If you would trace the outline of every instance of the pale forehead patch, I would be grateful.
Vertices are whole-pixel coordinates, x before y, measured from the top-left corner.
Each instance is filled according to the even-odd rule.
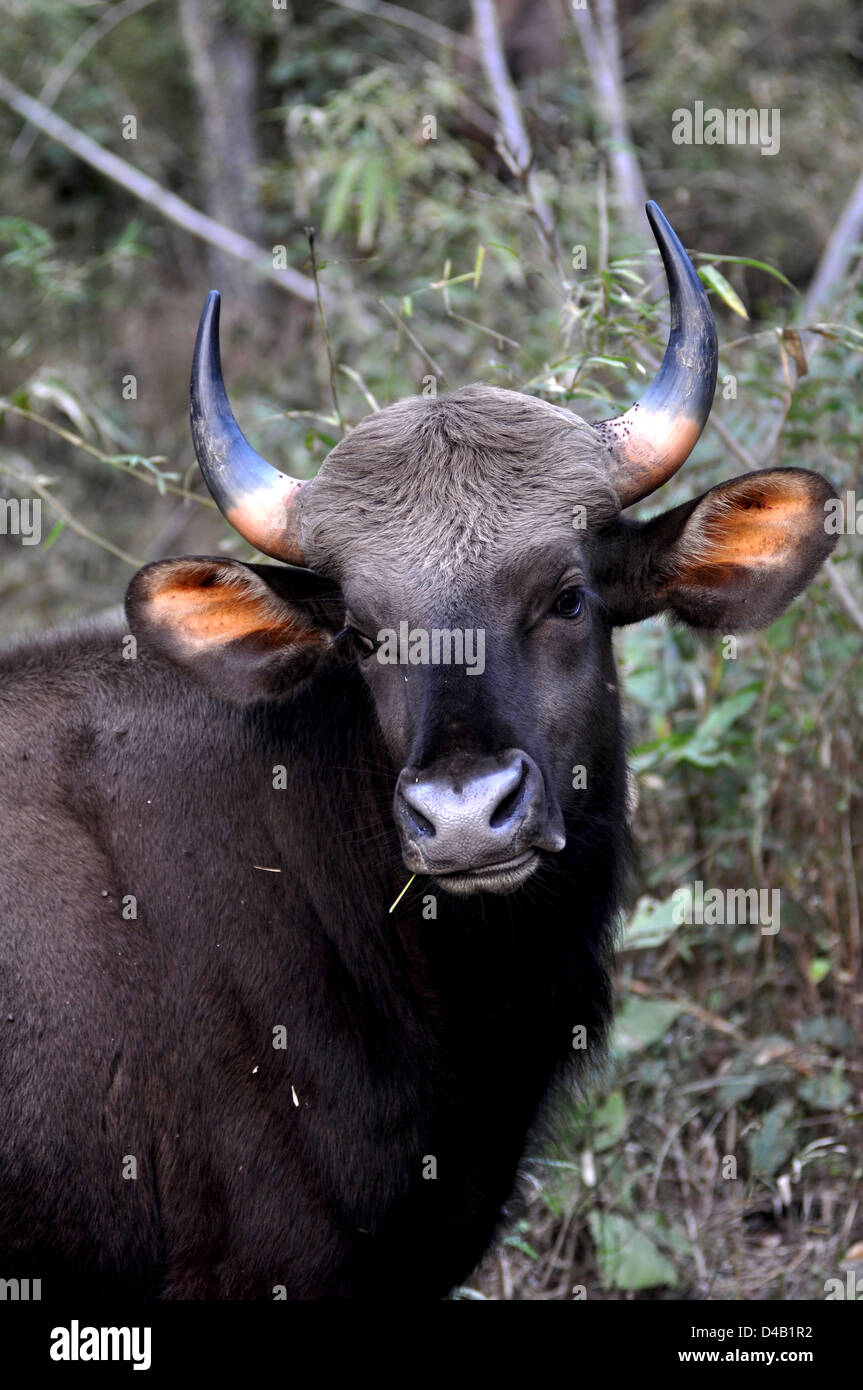
[[[418,582],[459,583],[478,571],[498,568],[510,555],[574,533],[573,507],[579,507],[579,525],[600,526],[620,509],[608,472],[606,446],[590,425],[568,411],[520,393],[474,385],[437,400],[413,397],[365,419],[332,451],[316,479],[302,493],[302,534],[308,565],[337,579],[371,567],[382,580],[389,571],[416,576]]]

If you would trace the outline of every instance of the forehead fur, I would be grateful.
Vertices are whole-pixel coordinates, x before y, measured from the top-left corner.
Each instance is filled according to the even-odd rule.
[[[336,579],[374,568],[378,572],[441,580],[451,586],[461,577],[497,567],[506,558],[556,538],[573,538],[572,505],[586,505],[589,529],[615,515],[620,507],[608,474],[605,445],[590,425],[562,408],[518,392],[476,384],[439,398],[411,397],[367,417],[331,451],[316,479],[302,491],[302,535],[309,566]]]

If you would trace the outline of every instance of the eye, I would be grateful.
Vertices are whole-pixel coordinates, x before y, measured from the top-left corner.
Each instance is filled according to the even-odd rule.
[[[359,650],[361,658],[364,659],[371,655],[376,649],[377,644],[369,637],[357,628],[349,627],[348,631]]]
[[[555,615],[570,619],[578,617],[581,613],[583,608],[583,594],[581,589],[576,587],[569,587],[560,593],[554,603],[552,611]]]
[[[352,625],[348,624],[341,629],[332,640],[331,645],[349,642],[358,649],[360,659],[364,660],[376,650],[377,644],[363,632]]]

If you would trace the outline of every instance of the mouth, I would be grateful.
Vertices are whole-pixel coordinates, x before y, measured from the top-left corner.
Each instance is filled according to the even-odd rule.
[[[482,892],[501,894],[511,893],[529,879],[538,866],[539,856],[536,850],[531,849],[511,859],[469,870],[446,874],[436,873],[434,878],[441,888],[455,895],[466,896]]]

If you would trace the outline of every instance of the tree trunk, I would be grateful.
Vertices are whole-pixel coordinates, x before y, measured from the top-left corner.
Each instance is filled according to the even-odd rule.
[[[181,25],[199,110],[198,158],[200,162],[205,210],[214,220],[254,240],[259,239],[261,222],[254,180],[258,159],[256,132],[257,83],[257,56],[254,42],[237,24],[228,22],[222,0],[180,0]],[[210,254],[210,268],[214,285],[239,298],[253,292],[253,282],[243,268],[215,249]]]

